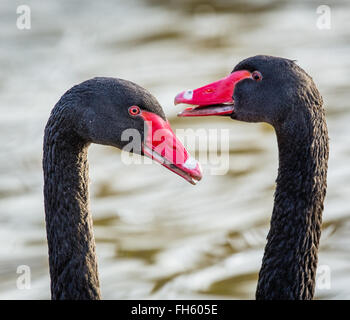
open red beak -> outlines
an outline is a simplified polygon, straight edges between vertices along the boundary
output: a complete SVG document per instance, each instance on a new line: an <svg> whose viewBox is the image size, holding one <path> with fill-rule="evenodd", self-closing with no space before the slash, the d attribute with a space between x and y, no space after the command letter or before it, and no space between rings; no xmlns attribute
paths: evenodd
<svg viewBox="0 0 350 320"><path fill-rule="evenodd" d="M145 138L142 146L142 150L145 155L158 162L167 168L185 179L192 184L194 184L202 178L202 172L199 163L193 158L190 155L176 136L172 130L168 121L164 121L161 117L151 112L142 111L141 116L144 119L146 126Z"/></svg>
<svg viewBox="0 0 350 320"><path fill-rule="evenodd" d="M217 81L194 90L183 91L176 96L174 100L175 105L181 103L193 105L177 115L181 117L196 116L226 115L234 113L234 104L233 95L236 84L240 81L247 78L251 78L251 73L246 70L239 70L241 71L236 71L225 77Z"/></svg>

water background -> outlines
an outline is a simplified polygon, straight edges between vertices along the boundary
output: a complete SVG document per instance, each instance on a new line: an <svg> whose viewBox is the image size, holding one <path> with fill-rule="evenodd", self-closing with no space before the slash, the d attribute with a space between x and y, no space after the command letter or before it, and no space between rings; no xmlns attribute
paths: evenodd
<svg viewBox="0 0 350 320"><path fill-rule="evenodd" d="M174 129L229 129L229 171L224 175L210 175L210 164L203 165L205 175L202 181L195 187L158 165L126 165L121 162L120 151L107 147L94 145L89 149L91 205L94 222L102 294L104 299L200 299L204 298L253 299L273 204L274 181L277 173L277 147L274 132L267 125L241 123L213 117L199 120L175 118L181 108L172 106L175 94L185 89L198 87L227 75L241 59L258 54L270 54L293 59L312 76L324 98L330 137L329 179L319 260L320 271L330 272L330 289L319 283L315 298L324 299L350 299L350 211L349 207L350 185L350 68L350 7L348 1L333 1L329 4L331 9L331 30L321 30L316 27L318 1L171 1L151 0L111 1L49 1L27 0L32 16L31 30L17 30L16 25L16 9L23 1L1 0L0 5L0 299L48 299L50 295L43 205L41 164L43 130L51 110L62 94L73 85L95 76L111 76L131 80L150 90L160 101ZM31 290L19 290L16 285L17 267L25 264L31 268Z"/></svg>

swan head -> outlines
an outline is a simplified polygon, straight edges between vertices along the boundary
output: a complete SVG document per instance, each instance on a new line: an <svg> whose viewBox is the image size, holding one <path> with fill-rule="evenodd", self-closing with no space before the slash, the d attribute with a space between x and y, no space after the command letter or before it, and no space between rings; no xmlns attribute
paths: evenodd
<svg viewBox="0 0 350 320"><path fill-rule="evenodd" d="M137 153L151 158L185 179L190 183L194 184L201 179L202 175L199 163L192 158L181 142L173 132L158 101L148 91L132 82L120 79L110 78L94 78L78 85L69 90L61 99L59 103L67 106L70 119L69 124L74 124L74 131L86 142L112 146L128 152Z"/></svg>
<svg viewBox="0 0 350 320"><path fill-rule="evenodd" d="M276 127L282 124L296 114L310 111L312 105L322 105L322 99L311 77L291 60L278 57L259 55L244 60L237 64L230 75L214 82L196 89L181 92L175 98L175 104L184 103L192 106L179 113L179 117L208 116L216 115L229 116L234 119L249 122L266 122Z"/></svg>

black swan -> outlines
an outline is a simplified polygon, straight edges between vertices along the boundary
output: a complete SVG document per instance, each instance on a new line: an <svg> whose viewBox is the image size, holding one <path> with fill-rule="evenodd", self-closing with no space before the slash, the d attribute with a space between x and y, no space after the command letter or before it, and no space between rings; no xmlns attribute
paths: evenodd
<svg viewBox="0 0 350 320"><path fill-rule="evenodd" d="M148 92L140 86L125 80L101 77L88 80L68 90L60 99L53 109L45 129L43 152L44 190L46 223L51 283L51 299L100 299L100 293L91 216L89 212L87 148L91 142L111 146L122 149L130 141L122 141L122 133L131 128L136 129L142 137L140 145L136 145L132 151L152 158L193 184L201 178L201 170L198 163L189 155L173 132L158 101Z"/></svg>
<svg viewBox="0 0 350 320"><path fill-rule="evenodd" d="M272 125L276 131L279 153L279 165L276 189L274 199L274 206L256 293L256 299L312 299L314 294L319 242L321 231L322 214L327 182L327 166L329 149L327 128L322 98L311 77L291 60L276 57L260 55L243 60L237 65L229 76L198 89L185 91L175 96L175 104L182 103L192 105L178 115L183 117L196 116L225 115L237 120L249 122L266 122Z"/></svg>

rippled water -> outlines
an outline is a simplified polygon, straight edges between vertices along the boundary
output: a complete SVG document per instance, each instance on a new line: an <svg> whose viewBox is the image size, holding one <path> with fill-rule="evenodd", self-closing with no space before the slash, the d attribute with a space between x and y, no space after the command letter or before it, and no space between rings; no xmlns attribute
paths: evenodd
<svg viewBox="0 0 350 320"><path fill-rule="evenodd" d="M229 128L229 171L224 175L210 175L210 164L204 166L205 178L195 187L156 164L125 166L121 161L120 152L111 148L93 145L89 151L91 186L91 208L93 212L102 294L105 299L120 298L254 298L255 288L273 204L274 179L277 172L277 148L274 133L267 125L238 123L228 119L210 118L198 120L176 118L177 109L172 104L174 95L181 90L200 86L228 74L241 59L257 54L271 54L295 59L315 80L325 100L331 147L327 200L325 206L319 265L331 271L331 288L317 287L316 298L350 298L350 212L348 208L350 189L350 139L349 122L350 80L349 65L350 33L349 8L348 1L331 1L331 30L319 30L316 26L318 1L297 1L292 4L282 1L107 1L102 2L68 1L53 2L27 1L32 11L32 29L20 31L16 27L16 7L22 2L5 0L0 2L0 279L0 299L50 298L43 204L41 163L43 130L50 111L61 95L74 84L95 76L113 76L131 80L149 89L161 102L174 129ZM31 290L20 290L16 288L17 268L20 264L31 267Z"/></svg>

